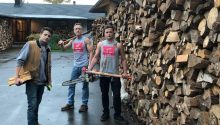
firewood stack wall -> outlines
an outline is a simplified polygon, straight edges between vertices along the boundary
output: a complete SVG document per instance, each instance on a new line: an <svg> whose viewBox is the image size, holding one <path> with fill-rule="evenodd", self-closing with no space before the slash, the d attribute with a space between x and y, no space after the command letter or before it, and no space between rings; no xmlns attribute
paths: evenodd
<svg viewBox="0 0 220 125"><path fill-rule="evenodd" d="M161 124L168 125L183 124L192 125L196 124L201 125L216 125L220 124L219 120L220 116L219 95L220 91L220 17L219 11L220 7L220 0L126 0L121 2L114 12L105 18L94 21L93 28L95 41L101 41L103 34L103 26L110 22L116 27L116 38L123 43L125 50L127 61L129 65L129 72L135 78L127 83L127 90L130 96L130 101L132 108L138 116L138 118L149 124L157 125Z"/></svg>
<svg viewBox="0 0 220 125"><path fill-rule="evenodd" d="M12 31L12 27L10 26L8 21L6 20L4 20L0 19L0 51L6 50L7 49L11 47L13 42Z"/></svg>

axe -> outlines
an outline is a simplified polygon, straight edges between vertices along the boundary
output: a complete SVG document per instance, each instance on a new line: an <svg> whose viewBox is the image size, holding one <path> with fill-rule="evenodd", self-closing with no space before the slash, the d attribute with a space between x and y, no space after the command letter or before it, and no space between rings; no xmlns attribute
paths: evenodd
<svg viewBox="0 0 220 125"><path fill-rule="evenodd" d="M91 71L86 71L86 74L89 74L100 75L112 77L123 78L122 75L116 74L107 73L103 72ZM128 80L132 79L131 76L129 76L124 79L130 79Z"/></svg>
<svg viewBox="0 0 220 125"><path fill-rule="evenodd" d="M76 38L76 36L73 37L65 40L64 43L65 44L70 41ZM93 30L89 30L83 33L81 34L83 35L88 34ZM62 44L58 44L58 46L60 45Z"/></svg>
<svg viewBox="0 0 220 125"><path fill-rule="evenodd" d="M80 82L92 82L97 80L100 75L112 77L122 78L122 75L116 74L107 73L94 71L87 71L83 73L82 74L79 78L72 80L64 81L62 84L62 86L66 86L73 85ZM129 77L125 78L127 79L131 79L130 75Z"/></svg>

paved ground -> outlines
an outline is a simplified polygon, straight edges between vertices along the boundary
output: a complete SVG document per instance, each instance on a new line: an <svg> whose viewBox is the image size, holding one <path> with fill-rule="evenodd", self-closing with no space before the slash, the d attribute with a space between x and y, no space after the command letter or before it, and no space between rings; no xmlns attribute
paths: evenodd
<svg viewBox="0 0 220 125"><path fill-rule="evenodd" d="M39 120L42 125L118 125L114 122L113 115L114 111L111 107L111 117L108 121L104 122L100 122L100 117L102 113L101 98L101 94L98 82L94 83L90 83L90 92L89 109L87 113L79 113L78 110L81 104L81 88L82 88L81 84L77 84L76 88L75 105L75 110L68 112L61 112L60 109L66 102L67 92L67 87L61 86L62 81L69 80L72 66L72 53L64 53L52 52L52 74L53 88L50 92L45 89L45 93L44 93L42 102L40 106L39 113ZM15 58L18 53L18 49L13 49L6 52L0 52L0 80L1 78L0 87L0 98L1 102L0 111L0 125L26 125L27 123L26 117L27 117L26 113L27 107L27 101L25 93L25 86L13 86L9 87L7 84L7 79L15 74ZM138 124L136 123L129 123L132 124Z"/></svg>

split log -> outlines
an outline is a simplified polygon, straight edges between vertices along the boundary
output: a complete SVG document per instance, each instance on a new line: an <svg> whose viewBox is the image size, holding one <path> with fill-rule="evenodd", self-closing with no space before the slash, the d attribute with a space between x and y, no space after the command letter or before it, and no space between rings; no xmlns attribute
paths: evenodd
<svg viewBox="0 0 220 125"><path fill-rule="evenodd" d="M200 105L200 109L205 111L209 111L212 105L219 104L219 95L215 96L217 95L213 95L210 90L206 90L203 95L201 99Z"/></svg>
<svg viewBox="0 0 220 125"><path fill-rule="evenodd" d="M176 62L187 62L188 60L188 55L178 55L176 58Z"/></svg>
<svg viewBox="0 0 220 125"><path fill-rule="evenodd" d="M213 95L218 96L219 96L220 92L220 87L216 85L214 85L211 89L211 90L213 94Z"/></svg>
<svg viewBox="0 0 220 125"><path fill-rule="evenodd" d="M180 29L180 21L173 21L172 24L172 31L179 31Z"/></svg>
<svg viewBox="0 0 220 125"><path fill-rule="evenodd" d="M171 19L176 21L180 21L181 20L182 12L183 11L177 10L172 10L171 13Z"/></svg>
<svg viewBox="0 0 220 125"><path fill-rule="evenodd" d="M206 19L204 19L199 23L198 30L200 32L200 36L204 37L204 36L208 35L209 31L207 26L207 22Z"/></svg>
<svg viewBox="0 0 220 125"><path fill-rule="evenodd" d="M177 87L175 91L175 94L178 96L183 96L183 92L182 87Z"/></svg>
<svg viewBox="0 0 220 125"><path fill-rule="evenodd" d="M218 120L219 121L217 121L219 125L220 121L220 105L213 105L210 110L210 113L213 113Z"/></svg>
<svg viewBox="0 0 220 125"><path fill-rule="evenodd" d="M201 39L199 33L199 31L197 30L190 30L190 34L191 42L194 43L198 43Z"/></svg>
<svg viewBox="0 0 220 125"><path fill-rule="evenodd" d="M184 103L189 107L199 107L200 105L201 96L191 97L184 96Z"/></svg>
<svg viewBox="0 0 220 125"><path fill-rule="evenodd" d="M220 86L220 78L218 79L216 84L219 86Z"/></svg>
<svg viewBox="0 0 220 125"><path fill-rule="evenodd" d="M209 61L203 59L192 54L189 55L188 63L188 67L192 67L198 69L206 68L208 66L209 62Z"/></svg>
<svg viewBox="0 0 220 125"><path fill-rule="evenodd" d="M142 43L142 46L144 49L149 47L153 46L153 41L152 43L149 39L149 37L145 37L145 38Z"/></svg>
<svg viewBox="0 0 220 125"><path fill-rule="evenodd" d="M194 119L198 119L200 116L200 110L197 108L192 108L190 111L190 117Z"/></svg>
<svg viewBox="0 0 220 125"><path fill-rule="evenodd" d="M198 56L204 59L208 59L208 58L211 53L209 50L205 49L199 49L198 54Z"/></svg>
<svg viewBox="0 0 220 125"><path fill-rule="evenodd" d="M212 49L213 48L213 44L209 38L209 36L206 36L203 42L203 48L208 49Z"/></svg>
<svg viewBox="0 0 220 125"><path fill-rule="evenodd" d="M186 71L187 79L187 83L190 83L192 81L196 81L197 77L198 77L199 71L198 69L190 69L187 73Z"/></svg>
<svg viewBox="0 0 220 125"><path fill-rule="evenodd" d="M175 73L173 75L173 79L174 83L179 84L180 83L184 83L185 82L183 78L184 78L183 72L184 71L179 69L179 68L176 68Z"/></svg>
<svg viewBox="0 0 220 125"><path fill-rule="evenodd" d="M205 73L201 70L198 75L196 82L204 82L213 83L213 79L210 74Z"/></svg>
<svg viewBox="0 0 220 125"><path fill-rule="evenodd" d="M213 63L215 64L212 63L208 66L207 71L207 72L215 76L212 77L216 76L217 77L219 77L220 75L220 63Z"/></svg>
<svg viewBox="0 0 220 125"><path fill-rule="evenodd" d="M198 85L199 86L194 85L196 84L192 85L183 84L183 89L184 95L191 97L198 95L201 95L199 94L203 93L203 91L202 86Z"/></svg>
<svg viewBox="0 0 220 125"><path fill-rule="evenodd" d="M175 42L173 43L178 42L180 41L180 36L179 38L178 32L170 32L167 37L166 42Z"/></svg>
<svg viewBox="0 0 220 125"><path fill-rule="evenodd" d="M158 86L162 84L161 83L162 80L160 76L156 76L155 78L155 82Z"/></svg>
<svg viewBox="0 0 220 125"><path fill-rule="evenodd" d="M209 112L202 112L201 111L200 116L198 120L198 124L201 125L208 125L209 123Z"/></svg>
<svg viewBox="0 0 220 125"><path fill-rule="evenodd" d="M136 69L136 70L133 75L135 83L136 82L138 82L142 80L144 81L146 78L147 74L143 71Z"/></svg>
<svg viewBox="0 0 220 125"><path fill-rule="evenodd" d="M202 14L209 10L213 7L213 1L204 1L205 3L200 2L202 3L198 5L195 11L196 14Z"/></svg>
<svg viewBox="0 0 220 125"><path fill-rule="evenodd" d="M185 0L176 0L176 5L180 5L183 6L185 2Z"/></svg>
<svg viewBox="0 0 220 125"><path fill-rule="evenodd" d="M209 121L209 125L218 125L218 120L214 113L210 113Z"/></svg>
<svg viewBox="0 0 220 125"><path fill-rule="evenodd" d="M209 29L212 29L214 23L217 19L218 15L218 9L215 7L213 7L209 12L207 20L207 25Z"/></svg>
<svg viewBox="0 0 220 125"><path fill-rule="evenodd" d="M186 1L186 6L188 6L184 8L186 9L187 8L192 11L196 9L199 4L201 4L202 0L188 0L190 1Z"/></svg>
<svg viewBox="0 0 220 125"><path fill-rule="evenodd" d="M220 7L220 0L214 0L214 3L215 7L218 7L216 8Z"/></svg>
<svg viewBox="0 0 220 125"><path fill-rule="evenodd" d="M155 22L154 26L156 31L164 31L165 29L165 25L166 25L164 21L160 19L156 19Z"/></svg>
<svg viewBox="0 0 220 125"><path fill-rule="evenodd" d="M164 58L164 59L169 61L174 60L177 53L177 51L173 43L169 48L169 51L165 53Z"/></svg>
<svg viewBox="0 0 220 125"><path fill-rule="evenodd" d="M181 112L180 119L180 124L186 124L186 120L187 118L186 114L185 114Z"/></svg>

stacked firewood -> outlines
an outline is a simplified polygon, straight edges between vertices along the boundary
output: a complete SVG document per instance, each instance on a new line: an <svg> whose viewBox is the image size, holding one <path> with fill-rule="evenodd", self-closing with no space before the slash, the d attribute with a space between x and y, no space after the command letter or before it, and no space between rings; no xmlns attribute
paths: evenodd
<svg viewBox="0 0 220 125"><path fill-rule="evenodd" d="M6 49L11 47L12 45L13 40L12 33L12 28L9 24L7 20L4 20L0 19L0 51L2 51Z"/></svg>
<svg viewBox="0 0 220 125"><path fill-rule="evenodd" d="M117 8L104 19L99 19L94 22L93 27L95 34L95 41L102 39L103 33L103 26L109 23L113 24L116 28L116 38L121 41L124 45L127 61L129 65L129 71L135 79L127 83L127 90L130 95L130 101L133 109L141 120L145 121L148 124L158 125L162 124L167 125L183 124L192 125L196 124L201 125L216 125L220 124L220 108L219 104L220 84L220 16L219 12L220 6L220 0L126 0L121 2Z"/></svg>

